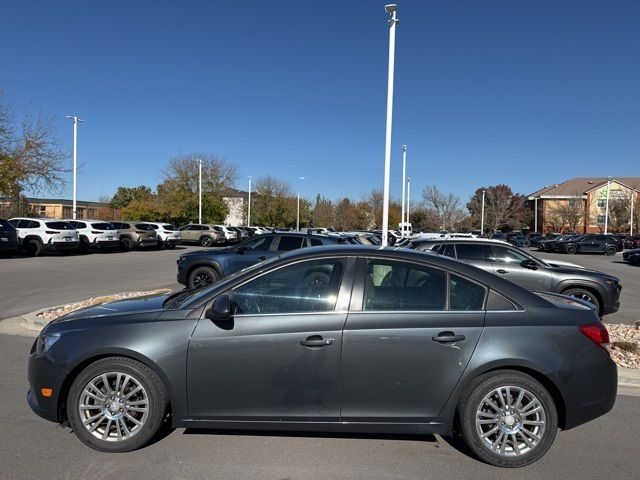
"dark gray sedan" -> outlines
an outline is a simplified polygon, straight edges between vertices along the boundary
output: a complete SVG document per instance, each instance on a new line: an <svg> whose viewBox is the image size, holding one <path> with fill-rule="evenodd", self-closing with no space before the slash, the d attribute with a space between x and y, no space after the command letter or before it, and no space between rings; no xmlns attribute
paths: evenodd
<svg viewBox="0 0 640 480"><path fill-rule="evenodd" d="M80 440L94 449L110 452L130 451L146 444L167 418L174 427L186 427L438 434L459 434L480 459L498 466L524 466L540 458L551 447L558 428L569 429L607 413L614 405L617 383L616 367L610 358L608 333L591 305L556 294L539 296L490 273L446 257L400 249L345 246L301 249L236 273L203 290L95 306L66 315L45 327L30 351L28 403L35 413L49 420L70 425Z"/></svg>

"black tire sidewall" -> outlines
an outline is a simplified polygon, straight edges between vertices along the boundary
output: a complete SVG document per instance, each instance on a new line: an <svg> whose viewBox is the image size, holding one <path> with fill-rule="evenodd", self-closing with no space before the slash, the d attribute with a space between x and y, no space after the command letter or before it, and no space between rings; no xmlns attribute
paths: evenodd
<svg viewBox="0 0 640 480"><path fill-rule="evenodd" d="M583 288L570 288L563 292L564 295L573 296L577 293L582 293L588 295L592 300L591 304L595 305L597 313L600 313L601 306L599 301L595 294L590 291Z"/></svg>
<svg viewBox="0 0 640 480"><path fill-rule="evenodd" d="M127 252L131 250L132 250L132 246L133 244L132 240L127 237L120 239L120 246L121 250Z"/></svg>
<svg viewBox="0 0 640 480"><path fill-rule="evenodd" d="M199 273L206 273L211 276L212 281L212 285L216 283L219 279L219 275L214 268L206 266L200 266L191 271L189 275L188 283L190 288L197 288L193 284L193 278ZM207 288L205 287L199 287L202 288Z"/></svg>
<svg viewBox="0 0 640 480"><path fill-rule="evenodd" d="M546 389L535 379L521 372L516 371L503 370L488 373L478 378L465 390L459 406L460 424L464 441L477 457L493 466L508 467L519 467L531 464L541 458L546 453L553 443L558 427L558 417L555 405L552 397ZM519 386L528 390L534 394L544 406L547 424L543 440L534 450L517 457L508 458L502 457L490 451L478 437L475 424L475 413L480 403L488 393L500 386L507 385Z"/></svg>
<svg viewBox="0 0 640 480"><path fill-rule="evenodd" d="M567 247L567 253L570 254L575 254L577 250L578 249L574 246L571 246Z"/></svg>
<svg viewBox="0 0 640 480"><path fill-rule="evenodd" d="M206 236L203 236L200 240L200 245L204 247L209 247L213 245L213 241L210 237Z"/></svg>
<svg viewBox="0 0 640 480"><path fill-rule="evenodd" d="M85 444L94 449L105 452L125 452L135 450L143 446L155 435L163 421L168 401L164 386L156 373L145 365L130 358L111 357L100 360L90 365L78 375L71 386L67 400L67 416L69 420L69 424L78 438ZM99 375L111 371L118 371L129 374L142 384L146 391L149 399L149 414L142 430L130 439L118 442L110 442L102 441L93 436L83 425L77 412L77 406L83 389L89 381Z"/></svg>
<svg viewBox="0 0 640 480"><path fill-rule="evenodd" d="M615 255L617 251L615 247L612 247L610 246L605 249L605 255L610 256Z"/></svg>
<svg viewBox="0 0 640 480"><path fill-rule="evenodd" d="M41 241L39 239L33 238L29 240L28 239L26 250L29 255L33 257L36 257L41 255L43 250L43 246Z"/></svg>

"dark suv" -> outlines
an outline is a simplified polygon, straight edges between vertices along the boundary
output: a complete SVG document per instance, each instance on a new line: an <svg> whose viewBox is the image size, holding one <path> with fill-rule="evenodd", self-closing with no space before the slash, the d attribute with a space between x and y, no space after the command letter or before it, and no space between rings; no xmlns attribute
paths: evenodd
<svg viewBox="0 0 640 480"><path fill-rule="evenodd" d="M14 226L10 224L8 220L0 219L0 256L7 256L17 252L18 246L18 239L17 232Z"/></svg>
<svg viewBox="0 0 640 480"><path fill-rule="evenodd" d="M590 234L576 237L560 242L555 245L555 250L564 252L569 254L582 253L603 253L606 255L613 255L622 250L622 241L618 238L612 235L596 234Z"/></svg>
<svg viewBox="0 0 640 480"><path fill-rule="evenodd" d="M302 233L286 232L276 232L254 236L232 247L212 248L184 254L179 257L178 264L177 281L189 288L203 288L211 285L223 277L267 259L273 258L285 252L306 247L338 244L343 243L342 239L325 235L314 235Z"/></svg>
<svg viewBox="0 0 640 480"><path fill-rule="evenodd" d="M434 241L414 242L415 250L432 251L461 260L505 278L523 287L535 292L548 292L566 294L590 302L595 306L600 315L615 313L619 309L621 286L618 278L601 272L556 265L533 256L515 247L500 241L482 240L465 241L457 240L454 241Z"/></svg>

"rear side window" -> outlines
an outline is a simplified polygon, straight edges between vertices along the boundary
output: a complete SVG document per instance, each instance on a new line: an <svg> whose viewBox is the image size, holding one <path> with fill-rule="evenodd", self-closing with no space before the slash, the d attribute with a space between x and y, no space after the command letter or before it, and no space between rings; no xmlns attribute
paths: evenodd
<svg viewBox="0 0 640 480"><path fill-rule="evenodd" d="M454 244L448 243L446 243L441 245L438 249L438 253L441 255L447 256L452 258L456 258L456 255L455 248Z"/></svg>
<svg viewBox="0 0 640 480"><path fill-rule="evenodd" d="M480 261L486 261L484 246L475 244L458 243L455 247L457 254L457 258L461 260Z"/></svg>
<svg viewBox="0 0 640 480"><path fill-rule="evenodd" d="M323 244L321 240L314 238L310 238L311 246L322 246Z"/></svg>
<svg viewBox="0 0 640 480"><path fill-rule="evenodd" d="M484 302L486 293L486 289L482 286L476 283L454 274L449 274L449 290L450 302L449 309L457 311L474 311L483 310Z"/></svg>
<svg viewBox="0 0 640 480"><path fill-rule="evenodd" d="M28 221L24 221L26 226L24 227L27 228L40 228L40 222L33 220L26 220Z"/></svg>
<svg viewBox="0 0 640 480"><path fill-rule="evenodd" d="M74 230L74 227L68 222L46 222L46 226L53 229L60 230Z"/></svg>
<svg viewBox="0 0 640 480"><path fill-rule="evenodd" d="M487 310L494 311L507 311L516 310L515 305L507 299L501 295L490 289L487 301Z"/></svg>
<svg viewBox="0 0 640 480"><path fill-rule="evenodd" d="M278 246L278 251L288 251L297 249L302 248L305 238L303 237L285 236L281 236Z"/></svg>
<svg viewBox="0 0 640 480"><path fill-rule="evenodd" d="M135 224L136 229L143 230L147 231L154 230L150 225L141 223L139 224Z"/></svg>
<svg viewBox="0 0 640 480"><path fill-rule="evenodd" d="M270 248L273 238L272 236L268 236L264 235L265 236L259 236L248 241L241 246L246 250L266 251Z"/></svg>
<svg viewBox="0 0 640 480"><path fill-rule="evenodd" d="M95 223L91 225L92 227L93 228L99 230L115 230L115 228L112 224L108 223Z"/></svg>

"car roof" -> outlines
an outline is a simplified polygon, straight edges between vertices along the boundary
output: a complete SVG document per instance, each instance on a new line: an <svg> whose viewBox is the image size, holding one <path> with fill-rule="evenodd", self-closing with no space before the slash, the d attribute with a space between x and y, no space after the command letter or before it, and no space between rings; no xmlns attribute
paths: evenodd
<svg viewBox="0 0 640 480"><path fill-rule="evenodd" d="M492 244L513 246L511 244L505 241L494 239L481 238L457 237L452 238L432 239L414 239L412 243L417 244L440 243L479 243L477 242Z"/></svg>

